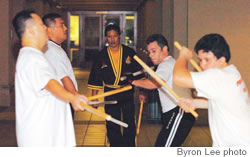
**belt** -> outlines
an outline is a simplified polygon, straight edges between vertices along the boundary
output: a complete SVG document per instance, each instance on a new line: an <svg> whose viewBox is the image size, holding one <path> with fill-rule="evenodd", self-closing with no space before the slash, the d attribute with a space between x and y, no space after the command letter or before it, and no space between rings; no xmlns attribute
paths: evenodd
<svg viewBox="0 0 250 157"><path fill-rule="evenodd" d="M113 88L115 89L120 88L127 86L128 85L116 85L104 84L104 87Z"/></svg>

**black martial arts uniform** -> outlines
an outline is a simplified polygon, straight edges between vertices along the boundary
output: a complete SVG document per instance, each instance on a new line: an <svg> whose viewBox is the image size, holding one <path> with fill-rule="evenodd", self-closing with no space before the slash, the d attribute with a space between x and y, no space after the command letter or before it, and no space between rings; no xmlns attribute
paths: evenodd
<svg viewBox="0 0 250 157"><path fill-rule="evenodd" d="M96 58L92 67L88 82L88 88L96 90L100 90L104 88L104 92L120 88L129 84L128 81L120 81L120 77L124 74L130 72L135 72L142 69L140 65L133 59L135 52L134 50L124 45L119 45L119 59L117 69L115 67L110 48L106 47L99 53L97 58ZM105 112L110 115L114 118L121 120L121 111L123 116L123 121L128 124L128 128L124 128L122 135L120 126L112 122L108 121L106 122L107 134L110 144L110 146L131 146L129 147L135 146L135 140L136 132L134 114L134 102L133 104L134 96L133 89L128 91L127 91L110 96L105 97L105 101L112 100L116 100L119 102L116 104L105 104Z"/></svg>

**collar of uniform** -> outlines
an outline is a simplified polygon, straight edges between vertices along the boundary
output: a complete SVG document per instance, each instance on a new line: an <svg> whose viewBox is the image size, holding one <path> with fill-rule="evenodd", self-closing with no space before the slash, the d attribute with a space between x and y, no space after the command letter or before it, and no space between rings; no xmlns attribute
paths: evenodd
<svg viewBox="0 0 250 157"><path fill-rule="evenodd" d="M61 45L60 45L54 41L52 40L47 41L57 46L61 47Z"/></svg>
<svg viewBox="0 0 250 157"><path fill-rule="evenodd" d="M173 57L171 56L167 56L166 59L165 57L163 61L165 61Z"/></svg>
<svg viewBox="0 0 250 157"><path fill-rule="evenodd" d="M35 48L31 47L23 47L19 50L21 51L25 51L24 50L30 49L35 52L43 55L44 53L41 51Z"/></svg>
<svg viewBox="0 0 250 157"><path fill-rule="evenodd" d="M122 44L119 44L118 48L119 46L118 51L120 51L120 48L123 48ZM111 52L112 51L108 45L107 48L108 50L109 48Z"/></svg>

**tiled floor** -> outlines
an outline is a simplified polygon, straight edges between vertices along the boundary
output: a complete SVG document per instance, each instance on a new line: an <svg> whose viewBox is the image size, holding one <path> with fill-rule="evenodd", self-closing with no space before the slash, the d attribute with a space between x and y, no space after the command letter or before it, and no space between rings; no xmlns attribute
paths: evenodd
<svg viewBox="0 0 250 157"><path fill-rule="evenodd" d="M78 147L105 147L109 145L106 135L105 123L104 119L98 117L86 111L84 112L75 112L75 118L74 122L77 144ZM16 142L15 133L15 121L14 106L6 108L0 108L0 147L13 147L17 146ZM148 120L147 109L146 103L143 111L142 122L140 132L136 139L137 146L142 147L150 147L154 146L155 141L158 134L161 128L161 124L157 121ZM208 127L200 124L201 121L205 121L201 118L192 129L189 135L186 140L182 146L195 147L211 146L212 144L210 133ZM74 69L78 84L80 93L85 95L90 96L90 91L87 90L87 81L89 72L79 69ZM136 107L136 117L138 117L138 104ZM104 110L104 106L100 106L97 110Z"/></svg>

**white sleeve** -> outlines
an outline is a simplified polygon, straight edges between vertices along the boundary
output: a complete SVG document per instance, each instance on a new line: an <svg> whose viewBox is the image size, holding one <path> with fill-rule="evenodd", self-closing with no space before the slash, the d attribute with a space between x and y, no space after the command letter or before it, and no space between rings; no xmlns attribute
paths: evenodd
<svg viewBox="0 0 250 157"><path fill-rule="evenodd" d="M214 97L216 97L216 93L218 93L220 89L218 82L218 78L219 76L216 70L205 70L207 71L199 72L191 72L191 76L194 84L194 86L198 93L198 96L204 97L210 99Z"/></svg>
<svg viewBox="0 0 250 157"><path fill-rule="evenodd" d="M172 77L173 73L173 66L169 63L164 62L164 63L159 65L156 71L156 74L162 79L166 82Z"/></svg>
<svg viewBox="0 0 250 157"><path fill-rule="evenodd" d="M29 77L29 81L31 84L31 85L35 91L36 92L40 92L47 84L51 79L55 79L56 81L56 77L52 67L50 65L44 57L40 57L38 61L37 58L29 68L28 74L27 76Z"/></svg>
<svg viewBox="0 0 250 157"><path fill-rule="evenodd" d="M62 57L58 59L58 61L56 69L58 76L60 79L64 78L65 76L69 76L68 72L69 70L68 71L69 66L68 68L66 61L64 60L68 58L63 58L63 56L60 56Z"/></svg>
<svg viewBox="0 0 250 157"><path fill-rule="evenodd" d="M68 72L68 68L65 60L69 58L65 58L65 55L60 53L64 53L64 52L51 48L46 52L46 56L50 63L54 68L56 71L58 78L61 79L66 76L69 76ZM59 52L54 52L57 51Z"/></svg>

